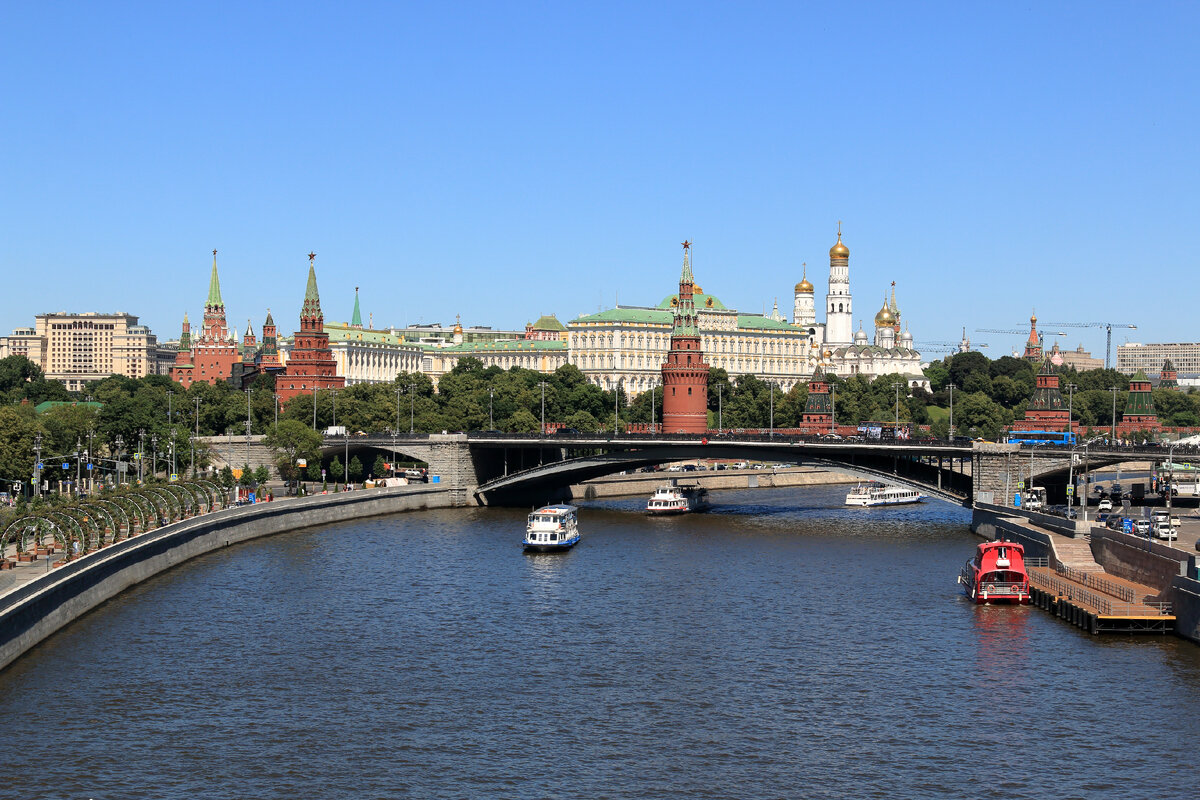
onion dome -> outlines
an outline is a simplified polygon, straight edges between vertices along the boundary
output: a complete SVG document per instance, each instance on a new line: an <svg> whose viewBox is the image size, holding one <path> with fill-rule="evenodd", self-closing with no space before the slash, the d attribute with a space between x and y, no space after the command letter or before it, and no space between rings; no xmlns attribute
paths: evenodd
<svg viewBox="0 0 1200 800"><path fill-rule="evenodd" d="M838 239L834 246L830 249L829 253L831 258L849 258L849 251L847 246L842 242L841 238L840 223L839 224Z"/></svg>
<svg viewBox="0 0 1200 800"><path fill-rule="evenodd" d="M810 294L814 293L814 287L812 283L807 280L806 273L806 266L803 274L802 281L797 283L794 288L795 293L806 293Z"/></svg>
<svg viewBox="0 0 1200 800"><path fill-rule="evenodd" d="M860 319L860 328L854 335L854 345L867 345L869 341L868 336L863 328L862 322Z"/></svg>
<svg viewBox="0 0 1200 800"><path fill-rule="evenodd" d="M874 320L877 328L882 327L891 327L895 325L895 318L890 309L886 299L880 311L875 316Z"/></svg>
<svg viewBox="0 0 1200 800"><path fill-rule="evenodd" d="M834 354L831 349L826 348L824 351L823 356L826 361L830 360Z"/></svg>
<svg viewBox="0 0 1200 800"><path fill-rule="evenodd" d="M461 325L461 316L456 314L456 323L453 329L453 334L463 334L463 329Z"/></svg>

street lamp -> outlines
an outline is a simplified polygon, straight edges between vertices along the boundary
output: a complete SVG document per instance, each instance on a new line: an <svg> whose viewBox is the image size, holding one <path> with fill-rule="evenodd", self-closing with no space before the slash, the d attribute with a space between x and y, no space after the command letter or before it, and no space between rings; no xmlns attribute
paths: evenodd
<svg viewBox="0 0 1200 800"><path fill-rule="evenodd" d="M718 384L718 432L723 431L723 385ZM665 402L665 386L664 388L664 404ZM665 408L664 410L664 425L665 423Z"/></svg>
<svg viewBox="0 0 1200 800"><path fill-rule="evenodd" d="M1112 412L1111 425L1110 442L1115 446L1116 400L1118 389L1119 388L1114 386L1108 389L1112 394Z"/></svg>
<svg viewBox="0 0 1200 800"><path fill-rule="evenodd" d="M494 389L489 386L489 430L494 430L493 401Z"/></svg>
<svg viewBox="0 0 1200 800"><path fill-rule="evenodd" d="M953 392L956 387L956 384L950 383L946 386L949 390L950 403L948 436L952 442L954 438L954 410Z"/></svg>
<svg viewBox="0 0 1200 800"><path fill-rule="evenodd" d="M898 420L899 398L899 387L907 384L903 384L900 382L893 382L892 385L895 391L895 409L894 432L894 438L898 438Z"/></svg>
<svg viewBox="0 0 1200 800"><path fill-rule="evenodd" d="M656 398L657 380L652 382L650 389L651 393L652 413L652 417L650 431L653 435L656 431Z"/></svg>
<svg viewBox="0 0 1200 800"><path fill-rule="evenodd" d="M200 399L198 396L195 400L195 431L191 449L191 456L192 476L194 480L198 475L196 463L195 444L199 437L198 430L198 426Z"/></svg>
<svg viewBox="0 0 1200 800"><path fill-rule="evenodd" d="M769 436L773 438L774 430L774 411L773 407L774 385L773 381L770 385L770 401L769 424Z"/></svg>
<svg viewBox="0 0 1200 800"><path fill-rule="evenodd" d="M545 427L545 393L546 381L540 381L541 389L541 435L545 435L546 432Z"/></svg>
<svg viewBox="0 0 1200 800"><path fill-rule="evenodd" d="M836 384L831 384L831 421L830 434L836 434Z"/></svg>
<svg viewBox="0 0 1200 800"><path fill-rule="evenodd" d="M401 386L398 382L395 388L396 398L396 423L394 431L398 433L400 426L400 397L402 390Z"/></svg>
<svg viewBox="0 0 1200 800"><path fill-rule="evenodd" d="M1068 433L1073 435L1073 394L1079 387L1071 382L1066 385L1069 394L1068 417Z"/></svg>
<svg viewBox="0 0 1200 800"><path fill-rule="evenodd" d="M277 428L278 424L279 406L279 402L280 396L278 392L273 393L274 401L274 424Z"/></svg>
<svg viewBox="0 0 1200 800"><path fill-rule="evenodd" d="M409 382L410 406L410 434L414 433L415 425L415 382Z"/></svg>
<svg viewBox="0 0 1200 800"><path fill-rule="evenodd" d="M252 430L251 392L251 389L246 389L247 403L246 439L246 466L249 470L250 448L250 438Z"/></svg>
<svg viewBox="0 0 1200 800"><path fill-rule="evenodd" d="M620 384L620 378L614 376L614 427L613 434L616 435L619 433L619 406Z"/></svg>

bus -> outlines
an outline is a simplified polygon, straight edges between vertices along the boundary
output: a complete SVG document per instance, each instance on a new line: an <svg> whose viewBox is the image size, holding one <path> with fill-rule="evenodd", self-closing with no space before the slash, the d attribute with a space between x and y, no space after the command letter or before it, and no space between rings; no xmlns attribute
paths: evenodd
<svg viewBox="0 0 1200 800"><path fill-rule="evenodd" d="M1010 431L1006 439L1007 443L1037 445L1074 446L1077 442L1077 436L1073 432L1029 430L1031 431Z"/></svg>

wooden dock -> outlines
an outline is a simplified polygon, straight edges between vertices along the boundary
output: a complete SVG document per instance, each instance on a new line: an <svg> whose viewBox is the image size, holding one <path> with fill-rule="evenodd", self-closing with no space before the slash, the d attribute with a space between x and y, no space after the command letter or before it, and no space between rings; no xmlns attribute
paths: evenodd
<svg viewBox="0 0 1200 800"><path fill-rule="evenodd" d="M1156 594L1153 589L1112 575L1080 570L1060 564L1056 567L1047 566L1043 560L1029 559L1027 563L1031 603L1091 633L1167 633L1173 631L1175 620L1169 603L1154 602L1150 600Z"/></svg>

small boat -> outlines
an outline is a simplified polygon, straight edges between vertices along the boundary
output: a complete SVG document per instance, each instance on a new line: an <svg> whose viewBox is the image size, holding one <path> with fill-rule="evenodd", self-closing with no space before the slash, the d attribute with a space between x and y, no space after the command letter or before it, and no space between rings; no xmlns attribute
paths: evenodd
<svg viewBox="0 0 1200 800"><path fill-rule="evenodd" d="M672 483L659 487L648 501L646 510L649 515L664 515L681 514L707 510L709 506L707 489L696 485L679 486Z"/></svg>
<svg viewBox="0 0 1200 800"><path fill-rule="evenodd" d="M1004 602L1029 604L1029 580L1024 561L1023 545L1012 542L999 540L979 544L975 556L966 562L958 579L968 597L977 604Z"/></svg>
<svg viewBox="0 0 1200 800"><path fill-rule="evenodd" d="M526 534L523 542L525 550L539 552L564 551L575 545L581 539L577 521L577 507L570 505L552 505L540 508L532 512L528 517Z"/></svg>
<svg viewBox="0 0 1200 800"><path fill-rule="evenodd" d="M876 481L856 485L846 496L844 505L866 507L888 505L919 503L926 497L916 490L904 487L887 485Z"/></svg>

